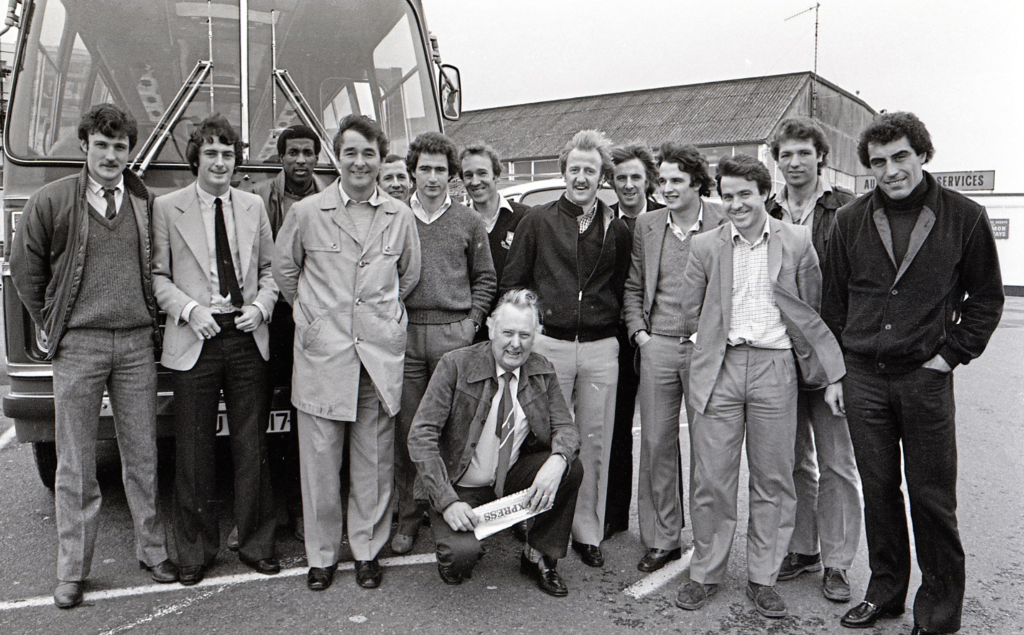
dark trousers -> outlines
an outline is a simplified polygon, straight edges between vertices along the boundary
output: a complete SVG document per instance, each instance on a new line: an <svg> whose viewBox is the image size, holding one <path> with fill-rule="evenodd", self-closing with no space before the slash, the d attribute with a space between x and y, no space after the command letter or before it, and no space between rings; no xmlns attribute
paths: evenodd
<svg viewBox="0 0 1024 635"><path fill-rule="evenodd" d="M302 517L302 507L297 414L296 409L289 404L291 428L288 432L267 435L267 447L270 472L274 488L279 525ZM275 387L291 387L293 364L294 323L291 306L281 300L275 306L272 320L269 325L270 347L268 399L272 397Z"/></svg>
<svg viewBox="0 0 1024 635"><path fill-rule="evenodd" d="M222 389L226 405L234 474L234 507L240 555L252 560L273 557L274 551L275 513L266 457L265 432L268 420L267 367L251 333L244 333L234 328L233 316L216 316L221 328L219 335L205 342L198 360L190 370L173 372L175 401L176 467L173 525L180 566L211 565L219 550L219 534L216 483L215 435L218 404Z"/></svg>
<svg viewBox="0 0 1024 635"><path fill-rule="evenodd" d="M635 349L629 341L624 325L621 325L617 337L619 344L618 380L615 415L609 463L608 490L606 501L605 525L614 531L628 531L633 479L633 423L640 378L634 369L634 357Z"/></svg>
<svg viewBox="0 0 1024 635"><path fill-rule="evenodd" d="M914 622L929 631L939 633L955 632L960 627L965 584L965 558L958 531L956 512L957 455L955 429L955 409L952 374L921 368L903 374L876 374L871 367L848 358L844 389L848 422L863 489L865 521L871 576L865 599L877 605L895 608L904 606L911 574L910 545L901 482L901 450L919 566L923 580L914 600Z"/></svg>
<svg viewBox="0 0 1024 635"><path fill-rule="evenodd" d="M577 458L563 475L551 509L534 517L526 542L531 546L554 561L565 557L575 511L578 490L583 477L583 466ZM439 564L452 567L460 574L469 574L482 554L482 546L472 531L453 531L443 518L443 514L430 507L431 524L436 544L436 556ZM529 488L539 470L551 455L547 452L536 452L519 456L517 461L509 469L506 479L506 492L513 493ZM461 501L473 507L495 500L496 496L492 487L467 488L456 485L455 490Z"/></svg>

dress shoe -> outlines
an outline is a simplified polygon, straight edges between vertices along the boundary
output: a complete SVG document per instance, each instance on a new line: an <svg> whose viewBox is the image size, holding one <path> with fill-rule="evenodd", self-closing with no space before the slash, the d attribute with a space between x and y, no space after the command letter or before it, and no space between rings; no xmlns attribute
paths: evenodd
<svg viewBox="0 0 1024 635"><path fill-rule="evenodd" d="M281 569L279 561L272 557L254 560L239 554L239 560L244 564L248 566L257 572L264 575L274 575L279 573Z"/></svg>
<svg viewBox="0 0 1024 635"><path fill-rule="evenodd" d="M762 616L770 618L778 618L785 617L787 613L785 602L775 589L774 586L762 585L752 582L748 582L746 593L749 598L754 601L755 608Z"/></svg>
<svg viewBox="0 0 1024 635"><path fill-rule="evenodd" d="M520 572L536 580L538 587L547 594L556 597L564 597L568 594L568 590L556 568L557 562L545 556L541 556L540 560L536 563L531 562L525 554L521 552Z"/></svg>
<svg viewBox="0 0 1024 635"><path fill-rule="evenodd" d="M670 550L651 548L643 557L637 565L637 569L642 572L654 572L664 567L667 563L681 558L681 548L677 548Z"/></svg>
<svg viewBox="0 0 1024 635"><path fill-rule="evenodd" d="M177 566L167 558L165 560L151 567L146 565L143 561L139 561L140 569L150 572L152 579L159 583L171 583L178 580L179 574Z"/></svg>
<svg viewBox="0 0 1024 635"><path fill-rule="evenodd" d="M789 552L785 557L779 573L777 577L777 581L787 581L795 578L804 573L821 571L821 563L820 554L808 555L793 552Z"/></svg>
<svg viewBox="0 0 1024 635"><path fill-rule="evenodd" d="M456 571L453 566L448 566L438 563L438 570L441 580L447 585L460 585L464 581L465 577Z"/></svg>
<svg viewBox="0 0 1024 635"><path fill-rule="evenodd" d="M197 584L204 579L206 571L206 567L202 565L190 565L180 567L179 572L179 583L184 586L189 586Z"/></svg>
<svg viewBox="0 0 1024 635"><path fill-rule="evenodd" d="M238 528L236 524L232 529L228 536L226 543L227 548L231 551L237 552L239 549L239 539Z"/></svg>
<svg viewBox="0 0 1024 635"><path fill-rule="evenodd" d="M356 581L359 586L365 588L378 588L382 579L382 570L377 560L374 559L369 561L356 561L355 565Z"/></svg>
<svg viewBox="0 0 1024 635"><path fill-rule="evenodd" d="M932 631L925 630L924 628L919 626L920 625L915 624L912 630L911 635L941 635Z"/></svg>
<svg viewBox="0 0 1024 635"><path fill-rule="evenodd" d="M83 599L84 581L70 581L72 582L59 581L54 591L53 597L55 605L59 608L66 609L80 605Z"/></svg>
<svg viewBox="0 0 1024 635"><path fill-rule="evenodd" d="M603 567L604 563L603 555L599 546L590 545L573 540L571 544L574 551L579 554L582 562L588 566L598 568Z"/></svg>
<svg viewBox="0 0 1024 635"><path fill-rule="evenodd" d="M897 608L878 606L868 601L864 601L859 604L848 611L840 620L841 625L848 628L870 628L879 618L892 618L900 616L904 613L904 607L901 606Z"/></svg>
<svg viewBox="0 0 1024 635"><path fill-rule="evenodd" d="M823 593L824 597L832 601L842 603L850 601L851 597L851 591L846 571L838 568L826 568L823 579Z"/></svg>
<svg viewBox="0 0 1024 635"><path fill-rule="evenodd" d="M337 563L325 568L315 567L310 568L307 575L307 585L310 590L315 591L321 591L325 590L331 586L335 572L337 568Z"/></svg>
<svg viewBox="0 0 1024 635"><path fill-rule="evenodd" d="M394 553L400 555L405 554L411 551L413 547L415 537L400 533L396 533L391 542L391 548Z"/></svg>
<svg viewBox="0 0 1024 635"><path fill-rule="evenodd" d="M703 608L707 601L717 593L718 588L718 584L705 584L693 581L690 581L679 589L676 601L676 605L680 608L687 610L697 610Z"/></svg>

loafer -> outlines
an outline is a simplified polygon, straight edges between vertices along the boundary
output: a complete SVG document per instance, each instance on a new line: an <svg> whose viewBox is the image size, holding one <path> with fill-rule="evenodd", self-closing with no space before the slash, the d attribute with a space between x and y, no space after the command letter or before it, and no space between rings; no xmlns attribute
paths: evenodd
<svg viewBox="0 0 1024 635"><path fill-rule="evenodd" d="M681 558L681 548L677 548L670 550L651 548L643 557L637 565L637 569L642 572L654 572L664 567L667 563Z"/></svg>
<svg viewBox="0 0 1024 635"><path fill-rule="evenodd" d="M179 576L179 572L177 566L167 558L165 560L151 567L147 565L143 562L139 560L140 569L145 570L149 572L153 580L159 583L171 583L177 581Z"/></svg>
<svg viewBox="0 0 1024 635"><path fill-rule="evenodd" d="M228 536L226 543L227 548L231 551L237 552L239 549L239 539L238 528L236 524L232 529Z"/></svg>
<svg viewBox="0 0 1024 635"><path fill-rule="evenodd" d="M402 533L397 533L391 541L391 548L394 553L400 555L408 553L412 550L414 543L414 536L410 536Z"/></svg>
<svg viewBox="0 0 1024 635"><path fill-rule="evenodd" d="M63 609L68 609L80 605L83 599L84 581L73 581L67 582L59 580L53 594L54 602L57 607Z"/></svg>
<svg viewBox="0 0 1024 635"><path fill-rule="evenodd" d="M892 618L900 616L904 613L904 607L885 607L879 606L867 601L864 601L859 604L848 611L840 620L841 625L848 628L870 628L879 618Z"/></svg>
<svg viewBox="0 0 1024 635"><path fill-rule="evenodd" d="M823 594L825 598L831 601L841 603L849 602L851 598L851 591L846 571L836 568L826 568L823 578Z"/></svg>
<svg viewBox="0 0 1024 635"><path fill-rule="evenodd" d="M541 556L540 560L536 563L531 562L525 554L521 552L520 567L520 572L536 580L538 587L547 594L556 597L565 597L568 593L568 589L556 568L557 562L546 556Z"/></svg>
<svg viewBox="0 0 1024 635"><path fill-rule="evenodd" d="M447 585L460 585L466 579L463 575L456 571L454 567L443 565L438 562L438 570L441 580Z"/></svg>
<svg viewBox="0 0 1024 635"><path fill-rule="evenodd" d="M770 618L778 618L785 617L787 613L786 605L784 601L773 586L762 585L752 582L748 582L746 593L749 598L753 600L755 608L762 616Z"/></svg>
<svg viewBox="0 0 1024 635"><path fill-rule="evenodd" d="M279 561L273 557L254 560L239 554L239 560L244 564L248 566L257 572L264 575L274 575L279 573L281 569Z"/></svg>
<svg viewBox="0 0 1024 635"><path fill-rule="evenodd" d="M693 581L689 581L679 589L676 601L677 606L685 610L698 610L704 607L709 599L717 593L718 588L718 584L705 584Z"/></svg>
<svg viewBox="0 0 1024 635"><path fill-rule="evenodd" d="M307 574L307 587L313 591L321 591L325 590L331 586L337 567L337 563L325 568L315 567L311 567Z"/></svg>
<svg viewBox="0 0 1024 635"><path fill-rule="evenodd" d="M808 555L791 552L785 557L779 573L777 577L777 581L786 581L791 580L804 573L817 572L822 569L820 554Z"/></svg>
<svg viewBox="0 0 1024 635"><path fill-rule="evenodd" d="M603 567L604 563L603 555L599 546L591 545L572 540L572 549L578 553L582 562L588 566L598 568Z"/></svg>
<svg viewBox="0 0 1024 635"><path fill-rule="evenodd" d="M381 584L382 578L382 569L376 559L368 561L355 561L355 571L357 584L363 588L377 588Z"/></svg>
<svg viewBox="0 0 1024 635"><path fill-rule="evenodd" d="M204 579L206 571L206 567L202 565L190 565L180 567L179 572L179 583L184 586L189 586L197 584Z"/></svg>

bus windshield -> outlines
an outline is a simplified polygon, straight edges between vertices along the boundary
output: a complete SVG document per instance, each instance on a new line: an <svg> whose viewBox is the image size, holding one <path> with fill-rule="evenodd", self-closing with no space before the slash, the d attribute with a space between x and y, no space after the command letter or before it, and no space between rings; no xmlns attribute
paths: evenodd
<svg viewBox="0 0 1024 635"><path fill-rule="evenodd" d="M185 164L186 141L194 128L211 113L221 113L237 128L248 120L249 165L279 164L275 141L281 129L301 121L294 106L273 83L274 39L277 68L286 70L330 137L341 119L352 112L366 115L380 122L396 152L404 153L410 140L422 131L440 129L432 93L429 60L414 10L407 0L219 0L214 2L173 0L34 0L30 23L23 29L20 62L12 93L13 106L6 130L6 152L20 160L80 160L84 157L77 136L78 120L91 105L109 101L131 110L139 124L139 140L131 155L139 151L198 62L211 59L213 68L155 159L157 163ZM242 60L247 58L247 98L242 97ZM248 42L246 55L242 56L243 28ZM325 147L319 162L328 165Z"/></svg>

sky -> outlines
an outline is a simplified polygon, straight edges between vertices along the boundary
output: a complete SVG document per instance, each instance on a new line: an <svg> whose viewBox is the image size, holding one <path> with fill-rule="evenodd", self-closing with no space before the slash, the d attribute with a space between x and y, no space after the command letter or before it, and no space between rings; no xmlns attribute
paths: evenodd
<svg viewBox="0 0 1024 635"><path fill-rule="evenodd" d="M429 30L438 37L443 61L460 67L466 110L530 102L812 70L814 66L814 11L785 20L812 7L815 0L513 0L423 0ZM908 110L917 114L929 129L937 155L925 168L934 171L995 170L995 192L1024 192L1024 3L1013 0L819 0L818 75L861 98L876 111Z"/></svg>

